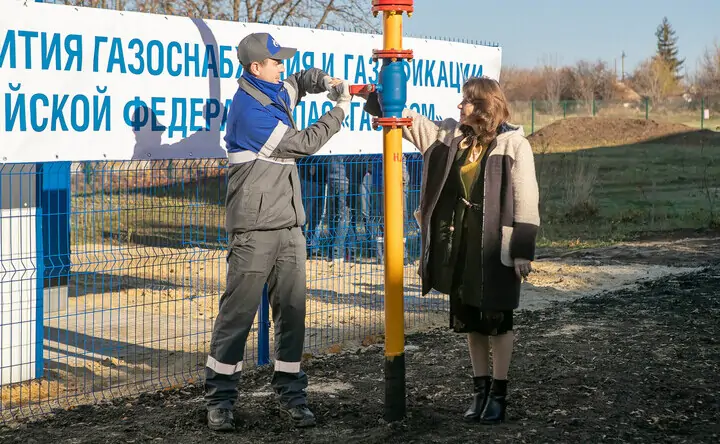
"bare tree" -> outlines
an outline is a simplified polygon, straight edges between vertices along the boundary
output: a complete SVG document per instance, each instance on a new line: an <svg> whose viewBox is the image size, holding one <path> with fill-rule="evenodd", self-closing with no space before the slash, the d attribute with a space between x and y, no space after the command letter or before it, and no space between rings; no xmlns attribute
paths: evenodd
<svg viewBox="0 0 720 444"><path fill-rule="evenodd" d="M251 22L267 22L287 25L306 26L316 28L345 29L378 32L380 21L373 17L371 11L371 2L366 0L246 0L246 16L235 15L234 19Z"/></svg>
<svg viewBox="0 0 720 444"><path fill-rule="evenodd" d="M572 70L572 88L575 98L584 101L592 113L595 99L612 99L614 92L614 85L615 77L613 72L608 67L605 61L599 60L593 63L585 60L580 60Z"/></svg>
<svg viewBox="0 0 720 444"><path fill-rule="evenodd" d="M640 64L631 78L631 83L634 89L651 100L651 103L656 106L661 104L672 94L677 91L677 81L675 76L675 72L671 64L659 57L654 56L647 59Z"/></svg>
<svg viewBox="0 0 720 444"><path fill-rule="evenodd" d="M720 94L720 43L715 43L713 47L707 49L701 59L698 66L695 83L700 93L705 95L712 94Z"/></svg>
<svg viewBox="0 0 720 444"><path fill-rule="evenodd" d="M592 64L589 62L583 60L578 62L573 71L574 77L574 86L575 96L592 106L595 95L596 87Z"/></svg>
<svg viewBox="0 0 720 444"><path fill-rule="evenodd" d="M544 85L543 98L547 103L548 108L552 116L556 116L559 111L561 98L565 88L565 83L566 79L558 62L557 54L553 56L545 55L541 63L541 69L542 81Z"/></svg>
<svg viewBox="0 0 720 444"><path fill-rule="evenodd" d="M500 77L499 81L502 86L506 96L509 101L529 101L533 99L538 99L542 97L542 77L539 71L535 69L520 68L512 66L506 66L501 69Z"/></svg>
<svg viewBox="0 0 720 444"><path fill-rule="evenodd" d="M90 7L107 8L192 17L238 21L256 23L271 23L280 25L335 29L362 32L379 32L381 21L371 15L371 0L64 0L65 4Z"/></svg>

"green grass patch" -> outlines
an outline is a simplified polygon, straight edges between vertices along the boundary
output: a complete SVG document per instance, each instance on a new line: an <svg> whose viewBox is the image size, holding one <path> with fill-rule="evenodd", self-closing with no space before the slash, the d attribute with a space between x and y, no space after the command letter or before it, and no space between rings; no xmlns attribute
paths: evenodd
<svg viewBox="0 0 720 444"><path fill-rule="evenodd" d="M541 199L541 226L539 236L539 246L566 248L600 246L633 239L643 234L693 229L720 228L720 147L655 144L633 145L536 154L535 159ZM111 192L100 193L103 183L90 187L78 187L73 197L72 241L75 245L113 241L149 246L222 248L226 240L224 203L226 188L225 175L221 175L194 180L169 180L165 185L135 188L114 186Z"/></svg>
<svg viewBox="0 0 720 444"><path fill-rule="evenodd" d="M225 230L225 209L224 205L225 187L224 177L205 178L202 182L178 183L160 187L149 187L133 189L121 189L113 193L92 193L75 194L72 199L72 243L78 245L103 242L107 240L156 247L186 248L191 247L222 248L227 237Z"/></svg>
<svg viewBox="0 0 720 444"><path fill-rule="evenodd" d="M606 147L559 153L538 153L535 157L538 179L541 190L541 215L540 246L582 247L603 245L631 239L648 232L711 228L720 227L720 148L712 147L653 144L638 144L615 147Z"/></svg>

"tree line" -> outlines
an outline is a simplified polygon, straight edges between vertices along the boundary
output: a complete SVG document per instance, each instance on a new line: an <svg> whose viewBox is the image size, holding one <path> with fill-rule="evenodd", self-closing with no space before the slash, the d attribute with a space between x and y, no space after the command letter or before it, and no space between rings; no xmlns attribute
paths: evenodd
<svg viewBox="0 0 720 444"><path fill-rule="evenodd" d="M666 16L654 32L658 43L656 53L641 62L633 72L626 76L622 73L622 84L628 88L619 87L616 69L604 60L589 61L582 60L571 66L560 66L556 57L546 56L536 68L504 67L501 74L501 81L510 101L522 101L539 100L554 102L570 100L584 101L601 100L634 100L642 100L645 96L654 104L661 104L671 97L683 96L687 100L694 100L713 95L720 95L720 44L716 43L711 47L707 48L694 75L687 77L683 74L685 60L679 57L678 36ZM636 93L628 95L628 91Z"/></svg>
<svg viewBox="0 0 720 444"><path fill-rule="evenodd" d="M510 101L541 100L554 103L569 100L589 102L596 100L642 100L645 96L654 104L660 104L671 97L681 96L696 99L702 96L720 95L720 42L706 49L693 76L686 78L683 74L684 60L679 57L678 36L666 16L655 30L657 52L641 62L635 70L627 76L621 72L623 89L618 87L616 68L603 60L581 60L571 66L561 66L557 56L545 56L538 67L531 68L503 67L499 78ZM370 16L371 0L59 0L69 5L105 8L201 18L333 29L352 29L363 32L379 32L379 21Z"/></svg>
<svg viewBox="0 0 720 444"><path fill-rule="evenodd" d="M279 25L334 29L356 29L360 31L377 31L378 24L371 14L371 0L366 0L55 0L55 2L70 5L152 13L199 18L247 22L252 23L271 23Z"/></svg>

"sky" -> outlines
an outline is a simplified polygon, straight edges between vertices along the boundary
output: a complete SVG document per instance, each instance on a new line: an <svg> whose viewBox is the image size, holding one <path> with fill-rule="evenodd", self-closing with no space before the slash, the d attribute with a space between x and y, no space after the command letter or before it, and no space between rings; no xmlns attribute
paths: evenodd
<svg viewBox="0 0 720 444"><path fill-rule="evenodd" d="M692 73L706 49L716 43L720 44L720 0L577 0L415 0L415 12L411 18L404 17L404 32L413 36L436 36L498 42L502 48L502 66L532 67L538 65L544 57L557 58L560 65L569 65L583 59L591 60L604 59L613 69L617 58L618 75L621 68L621 54L625 52L625 71L630 73L639 62L653 54L656 49L655 31L665 15L676 32L681 59L686 58L688 73Z"/></svg>

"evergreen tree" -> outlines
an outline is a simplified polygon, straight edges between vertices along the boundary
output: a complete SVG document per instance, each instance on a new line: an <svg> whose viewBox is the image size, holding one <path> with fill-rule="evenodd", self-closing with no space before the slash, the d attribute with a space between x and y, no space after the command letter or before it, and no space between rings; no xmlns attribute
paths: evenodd
<svg viewBox="0 0 720 444"><path fill-rule="evenodd" d="M674 30L666 17L664 17L662 23L658 26L655 34L657 38L657 57L658 57L668 64L674 74L676 79L679 80L683 77L680 73L680 70L685 60L678 58L679 51L677 45L676 31Z"/></svg>

